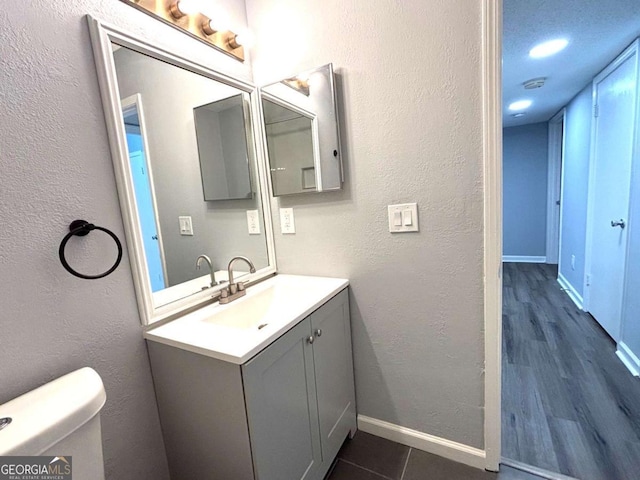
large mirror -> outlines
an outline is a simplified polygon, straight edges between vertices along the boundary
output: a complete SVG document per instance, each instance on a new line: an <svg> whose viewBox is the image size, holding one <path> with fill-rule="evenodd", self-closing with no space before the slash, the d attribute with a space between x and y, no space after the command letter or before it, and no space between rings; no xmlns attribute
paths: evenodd
<svg viewBox="0 0 640 480"><path fill-rule="evenodd" d="M266 198L261 188L265 171L258 161L259 154L252 111L258 111L257 91L249 85L220 75L165 52L161 52L95 21L93 25L94 43L98 40L101 57L97 59L104 94L110 99L105 106L114 158L122 209L127 219L127 236L144 324L148 324L213 298L228 279L226 267L232 257L241 255L249 258L258 270L256 274L234 270L234 278L253 281L275 272L270 223L265 211Z"/></svg>
<svg viewBox="0 0 640 480"><path fill-rule="evenodd" d="M279 196L336 190L342 189L343 173L336 101L335 80L332 63L313 70L261 87L262 106L273 196Z"/></svg>

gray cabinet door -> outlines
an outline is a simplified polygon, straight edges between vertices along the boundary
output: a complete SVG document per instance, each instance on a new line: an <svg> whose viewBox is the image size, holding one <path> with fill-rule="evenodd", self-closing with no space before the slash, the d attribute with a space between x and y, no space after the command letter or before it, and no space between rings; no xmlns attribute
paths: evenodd
<svg viewBox="0 0 640 480"><path fill-rule="evenodd" d="M322 452L323 462L332 462L349 432L355 433L356 421L352 350L349 314L348 291L344 290L310 316L314 339L313 346Z"/></svg>
<svg viewBox="0 0 640 480"><path fill-rule="evenodd" d="M307 318L243 366L243 378L255 474L257 480L292 480L316 478L321 462L321 457L312 344L308 342L311 335L310 320Z"/></svg>

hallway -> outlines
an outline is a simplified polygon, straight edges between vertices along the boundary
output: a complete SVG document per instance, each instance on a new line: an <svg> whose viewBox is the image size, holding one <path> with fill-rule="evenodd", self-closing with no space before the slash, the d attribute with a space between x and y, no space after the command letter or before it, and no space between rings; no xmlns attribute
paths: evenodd
<svg viewBox="0 0 640 480"><path fill-rule="evenodd" d="M633 377L615 354L615 345L593 318L575 306L556 281L557 269L556 265L515 263L505 263L503 282L503 334L502 457L585 480L632 480L640 476L640 379Z"/></svg>

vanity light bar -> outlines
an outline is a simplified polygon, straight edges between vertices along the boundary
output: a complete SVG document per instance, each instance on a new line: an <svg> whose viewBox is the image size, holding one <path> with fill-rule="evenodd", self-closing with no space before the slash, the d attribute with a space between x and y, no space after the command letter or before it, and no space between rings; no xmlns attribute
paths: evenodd
<svg viewBox="0 0 640 480"><path fill-rule="evenodd" d="M120 0L125 3L136 8L169 25L238 60L243 62L245 57L244 48L248 45L244 45L239 40L239 35L233 32L225 30L220 30L220 25L202 13L195 11L194 0Z"/></svg>

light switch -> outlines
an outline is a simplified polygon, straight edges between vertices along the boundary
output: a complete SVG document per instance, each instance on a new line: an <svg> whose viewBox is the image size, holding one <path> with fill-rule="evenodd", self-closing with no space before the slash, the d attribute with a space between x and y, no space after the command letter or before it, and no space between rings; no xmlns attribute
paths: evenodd
<svg viewBox="0 0 640 480"><path fill-rule="evenodd" d="M419 231L417 204L415 203L407 204L389 205L388 210L389 232L394 233L415 232Z"/></svg>
<svg viewBox="0 0 640 480"><path fill-rule="evenodd" d="M412 224L412 211L409 209L405 209L402 213L403 221L403 225L406 226L411 226Z"/></svg>
<svg viewBox="0 0 640 480"><path fill-rule="evenodd" d="M191 216L179 216L179 221L180 235L190 236L194 235L193 231L192 220Z"/></svg>
<svg viewBox="0 0 640 480"><path fill-rule="evenodd" d="M295 234L295 224L293 210L292 208L280 208L280 214L281 232L284 234Z"/></svg>
<svg viewBox="0 0 640 480"><path fill-rule="evenodd" d="M258 210L247 210L247 215L248 231L249 235L260 235L260 227L259 214Z"/></svg>

